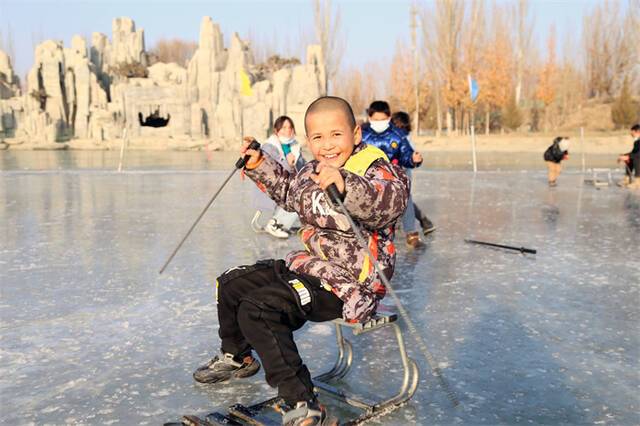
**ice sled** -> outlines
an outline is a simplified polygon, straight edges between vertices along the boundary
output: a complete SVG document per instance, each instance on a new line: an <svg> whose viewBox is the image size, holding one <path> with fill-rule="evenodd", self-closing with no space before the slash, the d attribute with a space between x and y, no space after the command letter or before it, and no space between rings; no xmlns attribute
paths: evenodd
<svg viewBox="0 0 640 426"><path fill-rule="evenodd" d="M602 187L606 187L611 186L613 182L611 169L607 168L594 168L589 170L592 174L592 178L584 179L584 183L587 184L592 185L597 188ZM608 178L605 180L601 180L599 175L604 175Z"/></svg>
<svg viewBox="0 0 640 426"><path fill-rule="evenodd" d="M349 418L340 418L340 425L357 425L383 416L399 408L409 401L416 392L419 379L419 371L416 364L407 354L401 329L397 323L397 315L380 313L366 323L350 323L340 319L333 320L335 328L338 351L337 359L330 370L313 378L315 389L324 403L330 402L322 396L330 397L337 404L356 412ZM353 345L344 337L344 329L351 329L354 336L375 332L391 326L395 334L396 348L403 370L402 383L395 394L384 396L367 397L353 394L340 388L340 381L349 373L354 361ZM229 407L227 413L215 411L201 417L190 415L185 416L178 422L164 424L167 426L249 425L270 426L281 425L281 414L276 410L281 400L275 397L249 406L235 404ZM379 387L388 387L386 382ZM330 410L329 415L334 416L334 412Z"/></svg>

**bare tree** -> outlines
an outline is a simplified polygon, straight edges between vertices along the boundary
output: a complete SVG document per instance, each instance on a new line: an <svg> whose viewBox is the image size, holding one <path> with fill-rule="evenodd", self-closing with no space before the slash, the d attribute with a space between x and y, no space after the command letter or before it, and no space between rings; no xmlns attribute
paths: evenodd
<svg viewBox="0 0 640 426"><path fill-rule="evenodd" d="M316 38L321 47L323 59L326 71L325 76L325 90L329 93L329 84L332 83L337 72L344 52L345 45L341 29L341 15L338 7L334 16L332 12L331 0L313 0L314 24Z"/></svg>
<svg viewBox="0 0 640 426"><path fill-rule="evenodd" d="M481 91L479 101L483 104L485 112L485 133L489 133L491 129L491 113L505 110L509 102L513 100L513 111L518 108L515 102L515 94L513 90L513 56L503 53L512 51L512 40L509 31L507 9L494 3L492 8L489 29L487 36L488 41L482 50L482 59L483 65L478 74Z"/></svg>
<svg viewBox="0 0 640 426"><path fill-rule="evenodd" d="M557 66L555 85L555 99L547 108L545 121L548 117L553 128L561 127L566 123L571 126L579 125L583 126L587 124L582 118L581 109L586 98L585 81L585 74L581 68L577 66L580 62L581 50L577 48L573 35L577 33L572 27L565 28L564 39L560 45L562 48L560 59L556 61ZM534 70L538 66L531 66ZM537 82L539 87L540 81Z"/></svg>
<svg viewBox="0 0 640 426"><path fill-rule="evenodd" d="M481 69L483 65L482 57L483 49L486 44L486 13L484 4L484 0L470 0L470 12L468 20L464 26L464 30L461 36L463 55L462 76L468 75L474 77L477 81ZM469 115L468 124L475 120L475 106L470 97L464 95L460 114L462 118L465 114L463 108L467 110ZM466 131L468 126L463 126L463 120L461 119L458 127Z"/></svg>
<svg viewBox="0 0 640 426"><path fill-rule="evenodd" d="M251 47L251 51L253 55L253 63L262 63L268 60L268 58L278 54L278 45L279 45L276 31L274 30L270 37L262 34L258 34L253 28L250 27L246 40Z"/></svg>
<svg viewBox="0 0 640 426"><path fill-rule="evenodd" d="M619 68L622 75L618 75L614 87L616 95L620 95L625 78L629 79L632 96L640 96L640 0L628 0L627 11L623 26L623 35L620 47L621 64Z"/></svg>
<svg viewBox="0 0 640 426"><path fill-rule="evenodd" d="M368 98L370 95L364 92L365 88L365 79L361 71L354 68L348 70L339 72L341 78L337 79L334 85L334 93L339 96L347 100L350 104L355 114L359 115L364 111L368 104Z"/></svg>
<svg viewBox="0 0 640 426"><path fill-rule="evenodd" d="M250 45L253 55L254 63L263 63L269 60L269 58L276 56L289 58L304 59L306 55L306 47L313 42L313 37L306 29L301 27L298 32L292 37L289 32L283 35L275 30L270 34L257 33L254 29L250 29L246 38Z"/></svg>
<svg viewBox="0 0 640 426"><path fill-rule="evenodd" d="M588 91L589 97L609 99L618 93L626 76L637 77L640 72L638 62L639 31L637 10L640 5L639 0L629 0L627 17L621 15L620 1L616 0L605 0L603 4L596 6L592 14L585 18L583 26L583 41L586 54L586 67L588 82Z"/></svg>
<svg viewBox="0 0 640 426"><path fill-rule="evenodd" d="M181 66L186 66L189 60L190 60L198 46L196 42L188 41L175 38L171 39L160 39L149 53L156 58L158 62L169 63L175 63Z"/></svg>
<svg viewBox="0 0 640 426"><path fill-rule="evenodd" d="M515 69L516 73L515 92L515 103L519 105L522 98L522 90L524 75L527 63L528 54L530 49L532 33L534 25L534 18L531 17L529 11L529 4L528 0L518 0L514 7L514 17L513 21L515 28L511 31L515 38L514 42L515 50Z"/></svg>
<svg viewBox="0 0 640 426"><path fill-rule="evenodd" d="M461 59L461 36L465 5L464 0L443 0L436 3L435 10L422 9L422 25L425 50L425 56L432 69L435 80L434 86L439 90L446 110L447 131L449 135L454 128L454 119L456 107L461 103L466 84L466 76L461 75L460 71ZM439 98L436 105L440 106Z"/></svg>
<svg viewBox="0 0 640 426"><path fill-rule="evenodd" d="M398 40L393 58L391 62L389 77L387 81L387 90L389 100L394 111L402 110L408 113L414 117L413 128L417 131L418 124L424 119L426 119L432 95L427 73L420 75L416 83L414 76L414 61L410 50L399 40ZM417 87L417 104L421 107L416 121L416 113L418 113L416 106L416 85Z"/></svg>

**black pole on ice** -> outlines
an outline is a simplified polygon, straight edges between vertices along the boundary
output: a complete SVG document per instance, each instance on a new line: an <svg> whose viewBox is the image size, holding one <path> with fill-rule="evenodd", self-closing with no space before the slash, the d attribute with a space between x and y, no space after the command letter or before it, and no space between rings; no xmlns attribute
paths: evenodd
<svg viewBox="0 0 640 426"><path fill-rule="evenodd" d="M518 251L522 253L535 254L537 253L537 250L523 247L517 247L506 245L492 243L468 239L463 240L467 243L469 243L487 246L500 248Z"/></svg>
<svg viewBox="0 0 640 426"><path fill-rule="evenodd" d="M234 168L207 204L183 238L169 257L158 273L162 274L168 265L186 240L214 201L236 171L243 168L250 157L248 154L243 157L240 157L235 164ZM247 149L252 149L256 150L260 148L260 144L255 140L253 140Z"/></svg>
<svg viewBox="0 0 640 426"><path fill-rule="evenodd" d="M326 190L333 203L339 207L341 211L346 217L358 240L360 245L365 249L380 279L386 287L393 299L401 315L413 337L431 369L454 406L459 406L459 401L445 379L437 363L428 349L425 343L394 290L371 251L361 231L354 221L343 203L338 190L335 184L331 184Z"/></svg>

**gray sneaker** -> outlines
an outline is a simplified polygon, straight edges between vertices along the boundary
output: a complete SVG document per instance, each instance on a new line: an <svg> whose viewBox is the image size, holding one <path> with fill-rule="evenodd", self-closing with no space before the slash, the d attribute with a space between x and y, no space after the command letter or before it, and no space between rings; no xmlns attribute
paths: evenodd
<svg viewBox="0 0 640 426"><path fill-rule="evenodd" d="M249 377L257 373L261 367L259 361L249 355L243 358L242 362L237 362L232 354L226 353L221 356L216 356L206 364L198 368L193 374L194 379L201 383L216 383L228 381L232 379Z"/></svg>
<svg viewBox="0 0 640 426"><path fill-rule="evenodd" d="M295 407L285 411L283 415L282 422L283 426L331 426L339 424L335 419L327 417L326 409L316 401L300 401L302 402L297 402Z"/></svg>

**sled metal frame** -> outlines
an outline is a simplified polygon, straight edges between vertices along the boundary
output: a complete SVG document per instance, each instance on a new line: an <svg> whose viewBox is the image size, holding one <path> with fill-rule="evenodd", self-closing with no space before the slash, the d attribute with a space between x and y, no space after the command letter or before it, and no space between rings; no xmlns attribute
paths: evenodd
<svg viewBox="0 0 640 426"><path fill-rule="evenodd" d="M341 423L347 425L357 425L386 414L402 406L414 395L418 385L419 371L416 364L407 354L402 333L397 321L397 314L379 314L365 323L350 323L340 319L332 320L335 326L338 349L338 357L333 367L327 372L315 377L313 381L317 391L356 408L363 410L363 414L353 420ZM387 327L393 328L396 340L398 353L402 362L403 370L402 384L396 394L386 399L378 400L367 399L338 389L330 384L345 377L351 369L353 362L353 348L351 343L344 337L343 328L350 328L355 336L372 332Z"/></svg>
<svg viewBox="0 0 640 426"><path fill-rule="evenodd" d="M588 171L593 174L591 179L584 179L584 183L592 185L597 188L601 187L605 187L612 186L613 184L612 172L610 168L593 168ZM599 177L600 174L605 174L608 178L605 180L600 180Z"/></svg>
<svg viewBox="0 0 640 426"><path fill-rule="evenodd" d="M262 214L262 210L257 210L253 217L251 221L251 227L254 232L259 234L263 233L266 233L264 226L260 225L259 220Z"/></svg>
<svg viewBox="0 0 640 426"><path fill-rule="evenodd" d="M337 358L332 368L328 371L313 378L315 391L331 397L340 402L361 410L362 414L353 419L339 422L343 425L358 425L385 415L407 403L417 390L419 378L419 371L416 364L407 354L402 333L397 321L397 314L378 314L366 323L350 323L338 318L332 321L335 327L338 350ZM390 397L380 400L374 400L346 392L330 384L345 377L353 366L353 346L344 336L343 329L350 328L355 336L373 332L390 326L394 331L398 352L403 368L402 382L397 393ZM263 413L267 410L277 411L277 406L280 402L280 398L275 397L247 407L241 404L235 404L229 407L228 414L213 412L204 417L184 416L179 423L169 423L165 425L202 426L220 425L243 426L249 425L262 426L273 426L282 424Z"/></svg>

